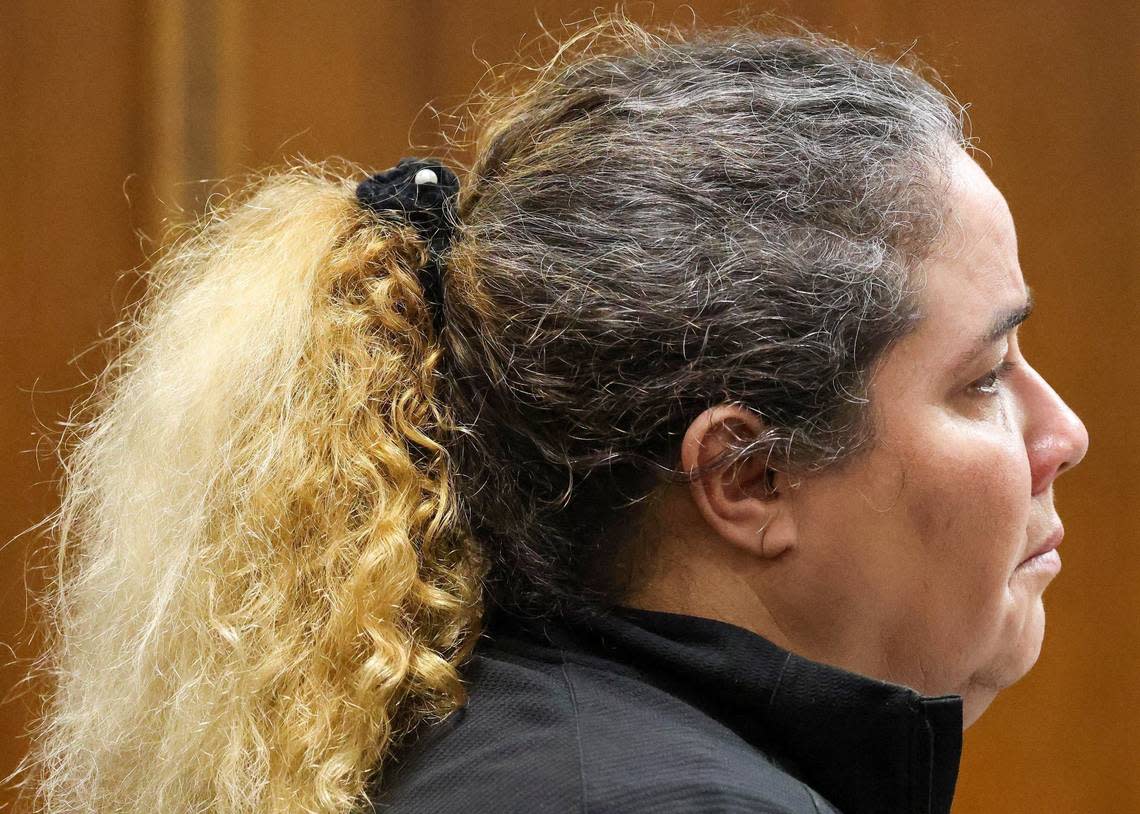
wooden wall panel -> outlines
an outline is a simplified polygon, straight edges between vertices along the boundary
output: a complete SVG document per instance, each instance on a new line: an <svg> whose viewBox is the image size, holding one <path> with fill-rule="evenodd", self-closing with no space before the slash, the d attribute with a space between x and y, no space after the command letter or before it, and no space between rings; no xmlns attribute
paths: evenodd
<svg viewBox="0 0 1140 814"><path fill-rule="evenodd" d="M136 122L140 63L138 22L124 4L89 5L46 2L10 2L0 5L0 274L3 288L0 328L0 366L5 380L0 392L0 693L0 773L8 774L24 751L22 732L37 701L36 688L20 681L36 645L34 612L27 591L41 586L40 571L28 565L37 538L23 531L54 508L52 453L41 438L41 427L62 418L84 374L98 370L101 360L81 353L100 330L111 324L129 292L129 281L118 276L141 260L129 197L136 193L133 158L140 148ZM12 795L0 789L0 810Z"/></svg>
<svg viewBox="0 0 1140 814"><path fill-rule="evenodd" d="M292 0L110 0L97 4L11 0L0 7L0 264L7 283L2 331L4 490L0 568L2 668L0 774L15 766L32 697L18 681L34 644L24 584L38 585L36 570L25 573L25 557L39 541L24 531L53 507L51 450L35 453L41 423L62 418L83 375L98 369L99 358L67 362L88 345L134 293L128 270L143 259L139 235L157 238L166 220L196 213L219 180L295 157L341 156L376 169L437 147L429 101L445 112L461 101L490 64L510 60L522 39L589 15L594 4L556 0L354 0L339 3ZM934 66L969 109L977 142L992 158L985 168L1009 200L1017 224L1023 269L1040 305L1022 333L1027 354L1087 423L1093 443L1083 465L1057 483L1057 502L1067 528L1064 571L1047 591L1048 624L1042 657L1027 678L1003 694L967 735L956 812L1139 812L1140 676L1140 485L1128 461L1137 459L1138 324L1137 241L1140 164L1137 157L1140 18L1131 0L913 3L902 0L807 0L769 2L631 2L639 19L729 22L736 6L785 13L864 45L886 41L888 54L910 47Z"/></svg>

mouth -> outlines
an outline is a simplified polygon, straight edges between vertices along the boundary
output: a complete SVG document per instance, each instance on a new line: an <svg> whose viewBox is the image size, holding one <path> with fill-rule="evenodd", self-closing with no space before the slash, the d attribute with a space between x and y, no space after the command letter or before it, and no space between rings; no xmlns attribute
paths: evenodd
<svg viewBox="0 0 1140 814"><path fill-rule="evenodd" d="M1019 563L1019 567L1023 566L1041 556L1054 551L1058 548L1064 535L1064 526L1058 525L1056 529L1035 549Z"/></svg>

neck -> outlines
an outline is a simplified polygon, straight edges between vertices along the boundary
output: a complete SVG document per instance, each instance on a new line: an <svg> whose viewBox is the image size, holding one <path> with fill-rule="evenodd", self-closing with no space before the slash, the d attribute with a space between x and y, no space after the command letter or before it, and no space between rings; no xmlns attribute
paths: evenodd
<svg viewBox="0 0 1140 814"><path fill-rule="evenodd" d="M655 557L656 573L643 580L640 588L624 597L621 604L650 611L660 611L719 620L753 632L781 648L813 661L841 668L847 671L912 688L921 694L931 696L952 693L962 695L964 729L976 721L996 696L998 690L973 681L952 690L919 686L894 674L877 654L861 646L853 624L850 631L835 631L827 641L802 635L792 620L774 611L764 595L763 586L772 581L793 578L783 570L786 563L757 560L753 557L734 556L731 548L719 550L715 540L680 546L681 551L702 551L702 557L681 557L673 551L659 551Z"/></svg>

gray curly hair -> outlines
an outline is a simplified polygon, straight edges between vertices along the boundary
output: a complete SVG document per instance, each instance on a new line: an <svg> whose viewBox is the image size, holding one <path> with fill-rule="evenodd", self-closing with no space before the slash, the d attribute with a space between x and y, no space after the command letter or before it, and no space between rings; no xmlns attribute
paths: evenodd
<svg viewBox="0 0 1140 814"><path fill-rule="evenodd" d="M955 145L964 146L964 108L921 76L922 66L887 62L810 31L762 33L747 27L710 29L676 42L633 26L608 39L594 29L583 55L550 63L522 94L498 102L460 199L462 230L450 260L447 401L468 429L447 443L456 461L457 490L475 534L490 552L492 595L500 605L529 614L566 613L621 599L615 566L645 512L635 508L662 483L694 479L704 471L678 472L679 445L691 420L713 404L735 401L761 415L767 431L742 441L705 471L761 453L782 471L808 473L836 465L866 448L875 435L866 396L869 372L886 347L916 323L915 266L937 237L942 219L940 178Z"/></svg>

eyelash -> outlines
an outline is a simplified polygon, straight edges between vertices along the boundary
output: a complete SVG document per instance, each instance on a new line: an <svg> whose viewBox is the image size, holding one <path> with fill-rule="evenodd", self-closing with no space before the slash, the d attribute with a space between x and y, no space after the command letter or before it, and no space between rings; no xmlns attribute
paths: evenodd
<svg viewBox="0 0 1140 814"><path fill-rule="evenodd" d="M999 391L996 386L1015 365L1011 362L1003 360L1000 364L980 379L974 382L970 387L971 391L986 397L991 397L997 395ZM982 385L983 382L987 384Z"/></svg>

